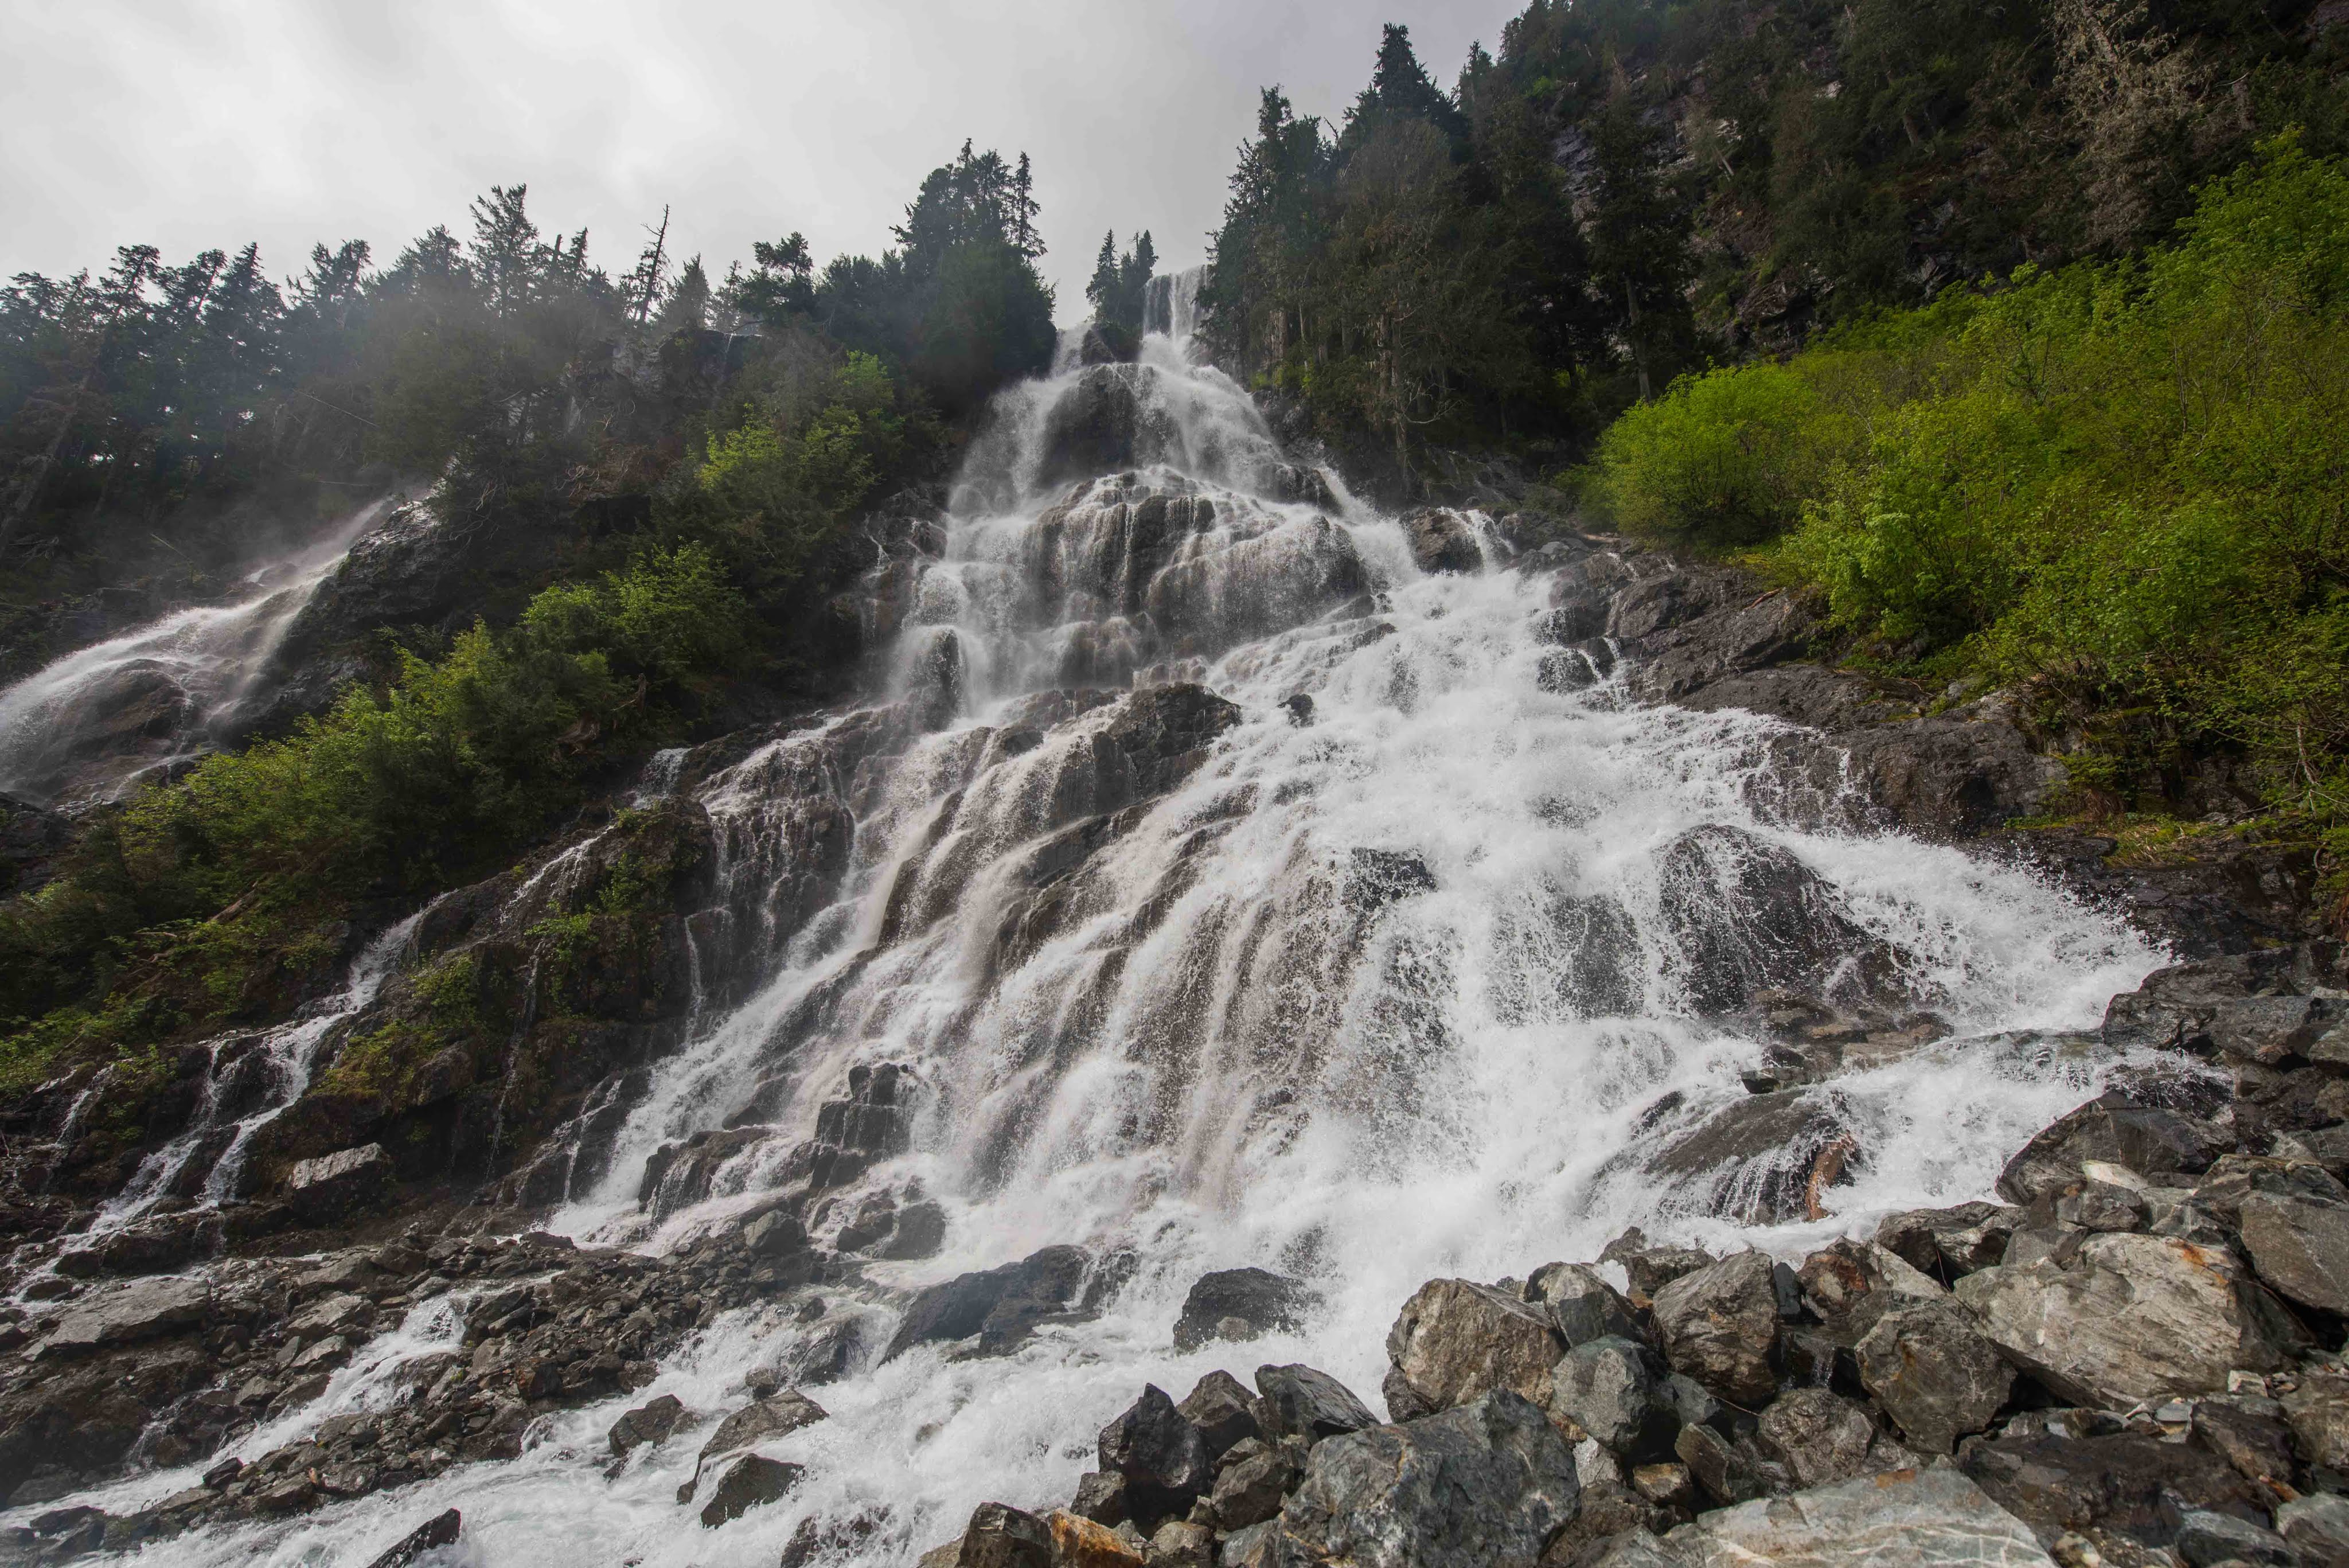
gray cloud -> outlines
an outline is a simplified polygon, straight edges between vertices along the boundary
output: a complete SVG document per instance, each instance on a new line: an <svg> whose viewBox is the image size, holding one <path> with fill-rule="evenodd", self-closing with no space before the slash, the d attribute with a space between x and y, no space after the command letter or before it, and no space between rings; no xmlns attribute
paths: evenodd
<svg viewBox="0 0 2349 1568"><path fill-rule="evenodd" d="M962 142L1032 155L1063 320L1082 313L1081 288L1102 231L1150 228L1168 266L1197 261L1218 218L1236 147L1252 130L1258 87L1280 82L1303 113L1339 114L1367 78L1381 21L1406 22L1428 67L1448 88L1475 37L1492 46L1512 4L1303 4L1297 0L1035 0L1019 8L948 0L870 0L861 5L502 0L361 5L333 1L0 0L0 89L8 152L0 164L0 274L100 266L119 243L156 243L171 259L256 239L274 275L296 272L314 242L367 238L381 262L436 222L464 232L465 202L494 182L529 182L533 212L546 230L590 228L592 259L623 271L665 202L673 207L672 242L720 269L757 240L802 230L818 255L880 250L920 178Z"/></svg>

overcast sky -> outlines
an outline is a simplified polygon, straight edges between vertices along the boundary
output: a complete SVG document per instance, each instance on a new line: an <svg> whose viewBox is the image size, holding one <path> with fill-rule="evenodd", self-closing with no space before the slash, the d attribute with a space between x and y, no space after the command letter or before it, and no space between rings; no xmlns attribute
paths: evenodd
<svg viewBox="0 0 2349 1568"><path fill-rule="evenodd" d="M256 239L273 276L298 272L316 240L368 239L380 265L435 222L466 234L466 202L492 183L528 182L531 212L547 232L589 227L591 261L624 272L667 202L677 252L704 254L715 277L756 240L803 231L817 256L880 250L922 176L971 137L979 148L1031 154L1061 319L1076 318L1102 232L1152 229L1164 271L1202 259L1239 142L1252 131L1258 87L1279 82L1303 113L1338 114L1367 79L1383 21L1403 21L1438 83L1451 87L1473 39L1495 43L1509 1L1042 0L989 5L960 0L851 0L837 4L555 0L1 0L0 275L102 266L120 243L155 243L171 261Z"/></svg>

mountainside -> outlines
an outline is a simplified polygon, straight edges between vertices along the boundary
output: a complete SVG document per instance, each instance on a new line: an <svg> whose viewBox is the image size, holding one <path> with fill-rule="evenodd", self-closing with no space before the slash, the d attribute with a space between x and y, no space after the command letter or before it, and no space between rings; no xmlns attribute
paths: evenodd
<svg viewBox="0 0 2349 1568"><path fill-rule="evenodd" d="M134 246L104 279L20 279L0 306L6 670L0 744L0 1561L1133 1568L1650 1568L1660 1563L2349 1563L2349 962L2342 950L2341 335L2349 321L2349 171L2333 155L2331 7L2153 13L2071 0L2047 8L1532 6L1442 92L1393 27L1343 126L1301 123L1270 93L1206 268L1155 277L1149 235L1103 242L1084 325L1054 333L1027 166L968 148L923 182L890 253L816 267L796 234L719 279L653 245L616 280L502 188L378 273L347 245L281 298L251 253L171 268Z"/></svg>

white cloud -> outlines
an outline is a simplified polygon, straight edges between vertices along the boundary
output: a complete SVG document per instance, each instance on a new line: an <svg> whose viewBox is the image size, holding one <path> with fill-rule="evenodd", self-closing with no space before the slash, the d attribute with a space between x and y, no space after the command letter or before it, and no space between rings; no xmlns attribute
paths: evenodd
<svg viewBox="0 0 2349 1568"><path fill-rule="evenodd" d="M1040 1L1016 7L944 0L866 0L860 5L508 0L357 5L336 1L0 0L0 108L8 155L0 163L0 274L100 266L125 242L160 244L170 259L257 239L273 274L296 272L313 242L367 238L382 261L435 222L464 232L466 202L493 183L529 182L533 213L548 231L590 227L593 257L623 271L665 202L673 208L672 242L721 268L757 240L803 230L818 255L880 250L921 177L970 137L980 148L1031 154L1064 318L1081 310L1081 286L1103 229L1150 229L1168 265L1197 260L1219 215L1235 149L1252 130L1258 87L1280 82L1302 112L1337 116L1367 78L1383 20L1404 21L1431 72L1449 87L1473 37L1493 45L1509 4L1306 5L1296 0Z"/></svg>

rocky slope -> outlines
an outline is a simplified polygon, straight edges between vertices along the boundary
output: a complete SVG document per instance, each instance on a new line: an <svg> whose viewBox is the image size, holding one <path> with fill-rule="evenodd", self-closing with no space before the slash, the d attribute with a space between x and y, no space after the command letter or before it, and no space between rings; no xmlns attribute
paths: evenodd
<svg viewBox="0 0 2349 1568"><path fill-rule="evenodd" d="M1078 479L1040 519L1021 591L1050 600L1055 637L1018 649L1055 677L972 726L958 717L988 650L932 619L944 535L907 518L843 613L869 647L905 646L888 701L760 725L673 755L524 866L348 935L348 979L287 1023L190 1044L143 1073L79 1074L11 1107L0 1469L19 1555L39 1562L302 1516L522 1454L585 1407L620 1402L729 1314L790 1327L786 1353L744 1368L723 1409L661 1395L619 1416L597 1461L625 1480L699 1444L678 1504L717 1530L807 1485L803 1464L760 1450L825 1419L819 1391L923 1347L994 1357L1111 1312L1148 1259L1115 1246L1062 1246L914 1289L893 1266L940 1253L947 1213L903 1161L940 1089L892 1060L812 1079L800 1045L855 1017L856 986L968 909L977 865L1000 866L977 959L992 984L1117 905L1104 867L1247 722L1239 704L1199 683L1213 658L1270 630L1259 662L1326 643L1329 662L1398 639L1397 616L1342 529L1273 508L1335 506L1319 474L1270 472L1228 546L1247 570L1218 579L1201 545L1234 522L1229 497L1162 476ZM1403 520L1404 545L1437 578L1509 573L1530 607L1540 690L1786 719L1737 778L1757 821L1909 833L2042 867L2188 960L2112 1001L2101 1030L1969 1042L1977 1060L2092 1064L2105 1091L2014 1156L1994 1202L1896 1217L1800 1262L1623 1240L1586 1265L1526 1262L1523 1281L1431 1280L1402 1306L1378 1416L1334 1377L1292 1364L1208 1378L1179 1403L1154 1388L1101 1435L1098 1469L1061 1514L983 1508L945 1560L970 1564L1712 1562L1755 1552L1839 1563L1874 1541L1889 1557L2333 1562L2333 1424L2349 1430L2349 1378L2336 1363L2349 1235L2349 964L2312 926L2306 857L2218 830L2165 862L2114 864L2110 839L2007 827L2054 805L2062 775L2010 700L1941 701L1807 661L1823 642L1806 606L1723 568L1582 535L1519 548L1529 524L1434 510ZM1767 1044L1735 1099L1653 1096L1625 1168L1692 1215L1751 1226L1826 1221L1882 1136L1840 1086L1853 1074L1928 1054L1951 1031L1933 982L1802 859L1747 827L1711 821L1671 835L1650 939L1671 946L1692 1008ZM862 876L876 877L875 919L831 976L763 1014L719 1114L622 1162L621 1140L665 1074ZM1330 950L1274 954L1268 1037L1309 1037L1315 990L1343 990L1378 923L1439 884L1424 858L1365 844L1300 895L1328 912ZM1295 1330L1322 1310L1313 1282L1256 1268L1201 1278L1173 1335L1182 1352ZM1251 798L1240 792L1185 821L1134 914L1097 938L1111 981L1196 881ZM1596 900L1561 911L1588 935L1555 981L1599 1012L1635 1012L1627 913ZM1094 468L1162 438L1098 376L1056 409L1050 449ZM581 1247L530 1228L626 1174L643 1251ZM870 1509L811 1517L787 1564L899 1552L909 1522ZM149 1469L185 1469L236 1448L171 1497L43 1506ZM338 1368L380 1366L396 1384L329 1416L318 1405ZM904 832L885 867L858 869L860 835ZM1314 732L1316 698L1298 686L1284 722ZM462 1526L419 1518L412 1557Z"/></svg>

